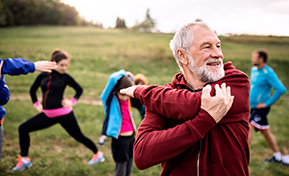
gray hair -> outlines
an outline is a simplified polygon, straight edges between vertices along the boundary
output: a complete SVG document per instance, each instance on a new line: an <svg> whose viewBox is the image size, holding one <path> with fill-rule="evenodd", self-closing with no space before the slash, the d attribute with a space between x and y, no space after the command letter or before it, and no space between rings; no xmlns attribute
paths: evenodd
<svg viewBox="0 0 289 176"><path fill-rule="evenodd" d="M205 23L201 22L192 22L194 23L189 23L180 28L175 34L173 38L170 42L170 48L172 51L176 61L181 71L183 72L183 70L180 64L180 62L177 54L177 50L180 49L184 50L189 53L190 53L190 48L193 42L194 38L192 30L195 26L201 26L209 28Z"/></svg>

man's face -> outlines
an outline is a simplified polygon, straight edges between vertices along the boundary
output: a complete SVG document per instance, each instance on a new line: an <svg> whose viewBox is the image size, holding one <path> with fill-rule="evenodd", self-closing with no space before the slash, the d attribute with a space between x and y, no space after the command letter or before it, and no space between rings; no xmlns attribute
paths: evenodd
<svg viewBox="0 0 289 176"><path fill-rule="evenodd" d="M194 31L194 41L190 49L191 55L190 54L186 55L189 57L189 62L188 66L191 71L203 82L212 82L216 81L220 79L224 76L223 61L223 54L221 48L221 43L219 39L214 32L207 28L206 27L198 26L198 27L193 29Z"/></svg>
<svg viewBox="0 0 289 176"><path fill-rule="evenodd" d="M258 53L254 52L252 54L252 58L251 59L252 65L258 66L259 64L260 66L261 59L261 57L260 59Z"/></svg>

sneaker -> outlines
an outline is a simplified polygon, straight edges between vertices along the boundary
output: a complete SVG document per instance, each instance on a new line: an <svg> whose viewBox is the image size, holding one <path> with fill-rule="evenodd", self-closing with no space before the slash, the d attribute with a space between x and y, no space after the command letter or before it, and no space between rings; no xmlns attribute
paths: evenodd
<svg viewBox="0 0 289 176"><path fill-rule="evenodd" d="M267 163L281 163L281 160L277 160L275 157L275 156L272 157L268 159L265 159L264 162Z"/></svg>
<svg viewBox="0 0 289 176"><path fill-rule="evenodd" d="M282 156L282 164L288 166L289 166L289 155L284 155L286 156Z"/></svg>
<svg viewBox="0 0 289 176"><path fill-rule="evenodd" d="M104 135L102 135L99 139L98 144L100 145L104 145L106 143L107 137Z"/></svg>
<svg viewBox="0 0 289 176"><path fill-rule="evenodd" d="M93 155L92 159L88 162L89 165L93 165L96 164L100 162L104 162L105 160L103 153L104 152L99 152L101 151L97 152L97 153Z"/></svg>
<svg viewBox="0 0 289 176"><path fill-rule="evenodd" d="M18 160L18 162L15 167L13 167L12 171L15 172L22 171L27 168L30 168L32 165L30 158L28 159L28 163L25 163L20 155L17 160Z"/></svg>

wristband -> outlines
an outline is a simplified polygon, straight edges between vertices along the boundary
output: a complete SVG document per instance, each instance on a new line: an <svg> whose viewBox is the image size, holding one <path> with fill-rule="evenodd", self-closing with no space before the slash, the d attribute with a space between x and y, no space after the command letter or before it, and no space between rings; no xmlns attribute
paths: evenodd
<svg viewBox="0 0 289 176"><path fill-rule="evenodd" d="M77 101L77 99L76 98L72 98L71 101L72 105L75 105Z"/></svg>
<svg viewBox="0 0 289 176"><path fill-rule="evenodd" d="M40 105L39 101L36 101L34 104L35 109L36 108Z"/></svg>
<svg viewBox="0 0 289 176"><path fill-rule="evenodd" d="M0 127L2 125L4 121L4 116L0 121Z"/></svg>

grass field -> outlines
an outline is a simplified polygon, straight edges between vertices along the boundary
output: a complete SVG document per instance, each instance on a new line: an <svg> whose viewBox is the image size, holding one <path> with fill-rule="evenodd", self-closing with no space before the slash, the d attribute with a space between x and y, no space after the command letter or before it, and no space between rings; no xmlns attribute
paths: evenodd
<svg viewBox="0 0 289 176"><path fill-rule="evenodd" d="M174 34L155 34L116 30L105 30L88 27L59 27L41 26L34 27L0 28L0 58L9 58L21 57L30 61L43 60L48 60L53 49L58 48L66 50L71 54L71 65L68 71L80 84L84 88L84 92L78 104L74 105L74 112L84 134L96 142L100 135L104 114L102 106L98 104L100 94L103 89L110 74L121 69L125 69L134 73L142 73L147 76L150 84L162 85L171 81L175 73L180 72L175 62L168 45ZM102 175L109 176L114 174L114 164L110 149L110 138L105 146L100 146L99 149L105 153L106 161L96 166L88 166L87 162L92 154L88 149L73 140L58 124L48 129L31 133L31 145L29 154L33 163L33 167L21 173L14 174L23 176L38 175L52 176L59 175ZM249 74L251 64L250 60L252 51L259 48L265 48L269 53L268 64L274 69L285 86L289 88L289 37L259 36L221 36L222 46L226 61L232 61L237 68ZM32 104L28 93L31 85L38 73L22 76L6 76L6 81L10 89L11 99L5 107L7 111L5 119L5 141L0 169L0 175L15 175L10 171L16 162L15 158L19 155L18 132L18 126L23 122L37 113ZM272 154L261 134L254 132L254 139L251 146L250 175L255 176L289 176L289 167L271 164L264 164L263 160ZM280 147L286 147L289 151L289 93L287 92L271 109L269 116L269 121L271 129L278 141ZM140 172L135 166L132 175L159 175L162 168L158 165ZM134 108L133 112L137 125L142 121L138 113ZM69 87L66 92L66 97L73 97L74 91Z"/></svg>

